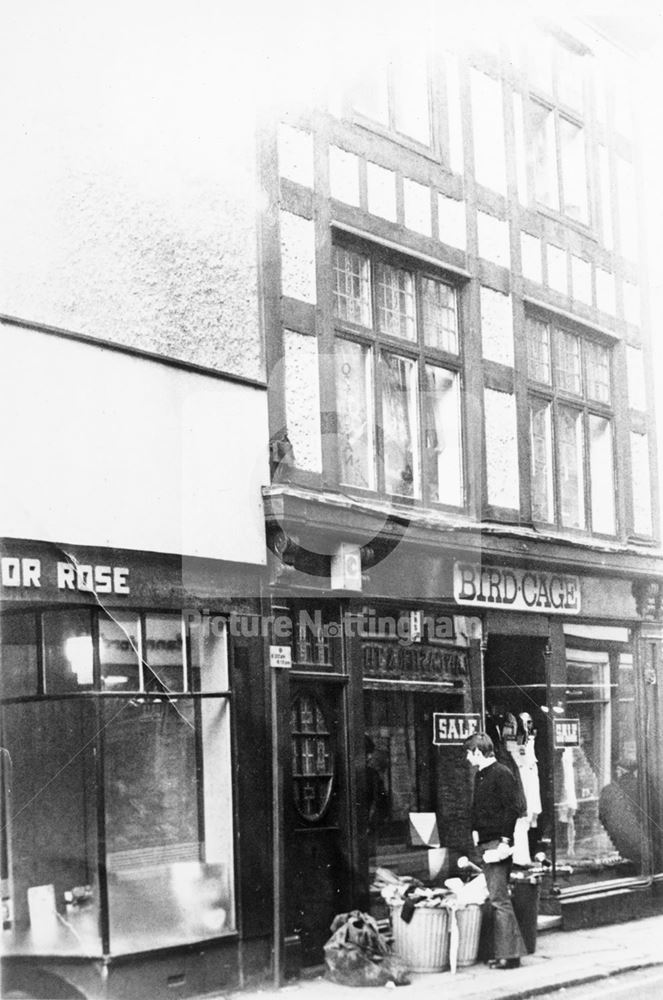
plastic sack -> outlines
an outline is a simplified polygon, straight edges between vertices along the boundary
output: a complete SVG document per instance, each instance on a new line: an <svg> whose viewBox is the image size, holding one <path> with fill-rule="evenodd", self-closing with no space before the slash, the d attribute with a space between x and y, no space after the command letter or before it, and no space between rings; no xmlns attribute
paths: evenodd
<svg viewBox="0 0 663 1000"><path fill-rule="evenodd" d="M337 984L361 987L384 986L390 982L397 986L409 984L408 969L398 957L391 954L387 940L380 932L374 919L368 914L355 910L337 916L330 927L332 934L324 947L325 964L328 978Z"/></svg>
<svg viewBox="0 0 663 1000"><path fill-rule="evenodd" d="M485 876L482 874L465 883L459 878L452 878L445 880L445 886L453 892L456 897L456 902L458 906L464 906L472 903L481 904L488 898L488 891Z"/></svg>

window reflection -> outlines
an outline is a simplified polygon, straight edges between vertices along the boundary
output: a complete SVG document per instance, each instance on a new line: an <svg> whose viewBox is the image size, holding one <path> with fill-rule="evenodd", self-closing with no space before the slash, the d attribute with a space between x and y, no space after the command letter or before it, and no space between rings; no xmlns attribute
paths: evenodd
<svg viewBox="0 0 663 1000"><path fill-rule="evenodd" d="M94 679L93 675L94 661L90 612L85 609L45 612L42 617L45 682L46 693L68 693L92 688Z"/></svg>
<svg viewBox="0 0 663 1000"><path fill-rule="evenodd" d="M196 711L192 699L182 698L150 702L105 701L105 768L110 925L113 951L138 950L215 936L232 926L232 898L230 890L229 837L212 821L206 828L200 808L202 765L196 743ZM210 769L209 816L218 820L222 805L227 812L229 771L220 766L228 762L228 749L220 746L226 736L220 717L223 710L219 704L206 706L204 737Z"/></svg>
<svg viewBox="0 0 663 1000"><path fill-rule="evenodd" d="M181 691L185 689L184 650L181 618L179 614L149 614L145 616L146 674L146 691Z"/></svg>
<svg viewBox="0 0 663 1000"><path fill-rule="evenodd" d="M0 676L0 695L4 698L35 695L38 689L37 633L37 622L35 614L7 614L2 621L2 668Z"/></svg>
<svg viewBox="0 0 663 1000"><path fill-rule="evenodd" d="M139 619L137 613L113 612L112 617L99 617L99 653L102 687L107 690L140 690L142 686Z"/></svg>

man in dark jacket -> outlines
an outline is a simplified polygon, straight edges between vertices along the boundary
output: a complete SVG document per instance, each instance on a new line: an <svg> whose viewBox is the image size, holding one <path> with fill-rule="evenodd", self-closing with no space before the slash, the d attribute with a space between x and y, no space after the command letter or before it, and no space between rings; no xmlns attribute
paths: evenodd
<svg viewBox="0 0 663 1000"><path fill-rule="evenodd" d="M527 953L508 891L515 824L519 814L518 788L511 771L496 760L492 740L484 733L475 733L464 742L468 763L477 768L472 805L472 836L481 853L489 896L493 911L494 943L494 957L489 963L493 968L502 969L514 968L520 966L520 956Z"/></svg>

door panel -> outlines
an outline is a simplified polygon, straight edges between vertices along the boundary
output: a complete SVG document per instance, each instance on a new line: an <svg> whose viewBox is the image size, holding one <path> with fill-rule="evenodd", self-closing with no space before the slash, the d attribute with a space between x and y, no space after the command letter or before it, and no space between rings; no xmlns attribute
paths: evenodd
<svg viewBox="0 0 663 1000"><path fill-rule="evenodd" d="M318 964L323 960L322 948L329 935L329 927L334 916L350 908L352 895L351 872L348 864L347 769L343 724L343 687L337 683L314 683L302 682L292 685L290 703L290 760L284 783L284 800L286 935L298 934L301 941L302 960L305 965Z"/></svg>

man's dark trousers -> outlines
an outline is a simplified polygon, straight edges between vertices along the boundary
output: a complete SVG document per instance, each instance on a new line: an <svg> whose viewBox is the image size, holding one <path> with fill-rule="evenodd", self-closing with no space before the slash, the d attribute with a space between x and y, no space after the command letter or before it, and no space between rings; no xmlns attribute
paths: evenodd
<svg viewBox="0 0 663 1000"><path fill-rule="evenodd" d="M523 940L512 905L509 893L509 875L511 868L511 857L499 862L482 862L493 913L493 926L494 958L499 959L517 958L527 954L527 949ZM486 850L494 849L500 841L491 841L479 845L482 856Z"/></svg>

